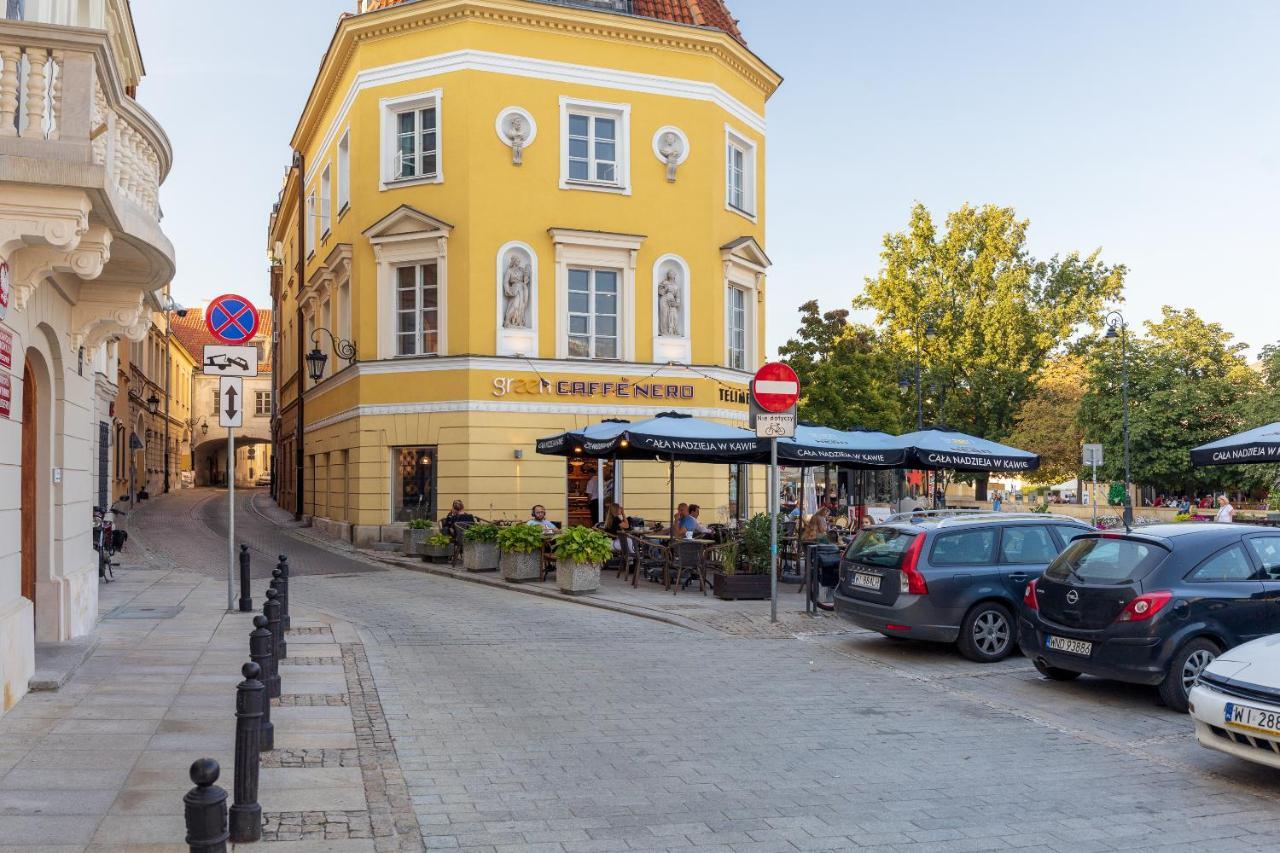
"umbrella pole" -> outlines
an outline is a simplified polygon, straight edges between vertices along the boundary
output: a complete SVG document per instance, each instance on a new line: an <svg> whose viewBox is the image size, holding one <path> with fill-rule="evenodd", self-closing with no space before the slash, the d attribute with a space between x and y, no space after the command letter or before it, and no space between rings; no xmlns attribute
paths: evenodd
<svg viewBox="0 0 1280 853"><path fill-rule="evenodd" d="M675 503L675 460L673 455L670 460L669 485L670 493L669 516L670 538L673 542L676 536L674 511Z"/></svg>

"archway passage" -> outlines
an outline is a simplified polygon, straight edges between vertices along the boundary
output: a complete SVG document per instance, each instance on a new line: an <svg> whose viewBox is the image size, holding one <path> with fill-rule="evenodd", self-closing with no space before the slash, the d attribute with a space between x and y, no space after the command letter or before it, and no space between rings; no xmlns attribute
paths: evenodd
<svg viewBox="0 0 1280 853"><path fill-rule="evenodd" d="M36 551L37 529L37 449L39 432L38 423L38 392L33 370L29 362L24 366L21 441L21 481L20 485L21 517L20 545L21 549L21 594L35 604L36 598L36 578L37 556Z"/></svg>

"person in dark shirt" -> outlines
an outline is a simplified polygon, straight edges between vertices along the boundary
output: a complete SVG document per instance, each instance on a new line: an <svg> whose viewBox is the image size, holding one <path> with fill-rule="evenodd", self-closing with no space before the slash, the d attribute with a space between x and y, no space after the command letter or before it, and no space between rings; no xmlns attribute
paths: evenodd
<svg viewBox="0 0 1280 853"><path fill-rule="evenodd" d="M463 502L460 500L454 500L450 511L441 522L441 531L452 538L456 535L456 529L455 525L459 523L469 524L475 522L475 517L471 514L465 511Z"/></svg>

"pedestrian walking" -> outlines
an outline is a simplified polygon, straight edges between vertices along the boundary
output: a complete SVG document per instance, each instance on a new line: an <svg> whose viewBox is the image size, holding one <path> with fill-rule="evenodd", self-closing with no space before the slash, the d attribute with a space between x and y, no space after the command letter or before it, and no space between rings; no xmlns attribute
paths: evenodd
<svg viewBox="0 0 1280 853"><path fill-rule="evenodd" d="M1219 509L1215 518L1215 522L1224 523L1230 523L1234 521L1235 509L1225 494L1219 496L1217 501Z"/></svg>

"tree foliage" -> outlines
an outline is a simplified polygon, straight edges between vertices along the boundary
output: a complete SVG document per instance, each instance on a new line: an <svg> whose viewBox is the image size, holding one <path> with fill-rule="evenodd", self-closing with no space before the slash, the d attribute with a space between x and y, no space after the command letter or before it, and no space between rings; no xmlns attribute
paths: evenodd
<svg viewBox="0 0 1280 853"><path fill-rule="evenodd" d="M1244 352L1248 345L1238 342L1219 324L1205 321L1193 309L1179 310L1165 306L1160 320L1146 323L1144 336L1135 336L1130 328L1126 342L1130 405L1131 465L1133 481L1164 492L1186 494L1238 484L1250 475L1239 466L1193 468L1188 454L1192 447L1236 433L1250 425L1250 410L1263 390L1262 376L1248 365ZM1121 340L1109 340L1093 348L1089 362L1087 391L1082 402L1080 420L1087 440L1104 444L1105 475L1118 479L1123 477L1123 436Z"/></svg>
<svg viewBox="0 0 1280 853"><path fill-rule="evenodd" d="M939 230L925 206L916 204L906 230L884 237L881 271L867 281L864 292L853 302L856 308L873 310L883 339L891 347L903 371L912 368L918 351L928 395L925 419L986 437L1003 438L1013 430L1016 416L1031 394L1033 379L1054 353L1062 349L1079 325L1097 322L1106 303L1120 298L1126 269L1101 263L1098 251L1086 256L1074 253L1037 261L1026 248L1027 221L1017 219L1014 210L991 205L963 207L947 216L944 230Z"/></svg>
<svg viewBox="0 0 1280 853"><path fill-rule="evenodd" d="M1088 372L1084 357L1067 353L1048 362L1033 380L1033 389L1015 416L1015 424L1008 441L1018 447L1031 450L1041 456L1040 469L1025 477L1029 482L1052 485L1080 476L1084 432L1078 421Z"/></svg>
<svg viewBox="0 0 1280 853"><path fill-rule="evenodd" d="M885 352L875 331L867 326L849 323L847 310L835 310L821 313L817 302L811 300L800 307L801 324L795 336L779 349L780 357L795 370L800 381L802 394L798 407L800 418L838 428L863 427L893 432L901 431L903 410L891 356Z"/></svg>

